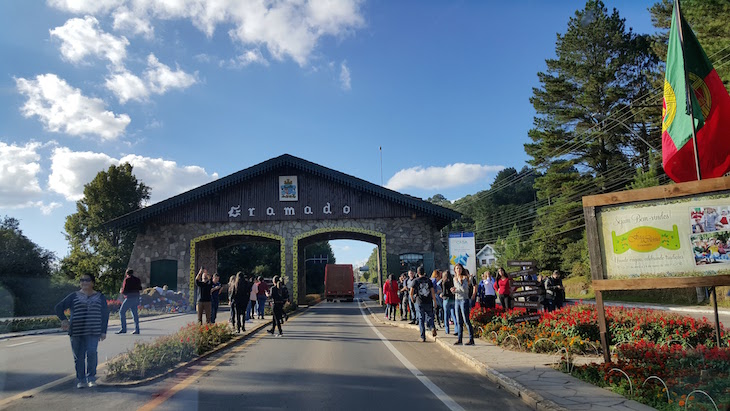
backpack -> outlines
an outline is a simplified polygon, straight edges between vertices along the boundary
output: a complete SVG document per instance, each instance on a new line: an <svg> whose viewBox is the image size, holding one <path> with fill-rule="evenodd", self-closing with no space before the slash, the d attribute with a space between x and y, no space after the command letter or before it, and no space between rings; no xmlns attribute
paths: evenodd
<svg viewBox="0 0 730 411"><path fill-rule="evenodd" d="M287 286L282 283L280 291L283 299L286 301L290 300L289 299L289 291Z"/></svg>

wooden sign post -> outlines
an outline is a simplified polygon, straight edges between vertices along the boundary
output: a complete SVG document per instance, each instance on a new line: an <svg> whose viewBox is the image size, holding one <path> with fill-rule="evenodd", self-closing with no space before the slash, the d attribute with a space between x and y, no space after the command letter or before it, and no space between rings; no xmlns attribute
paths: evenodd
<svg viewBox="0 0 730 411"><path fill-rule="evenodd" d="M719 239L730 238L730 224L723 224L719 218L720 210L730 212L730 177L711 179L583 197L583 207L586 224L586 235L590 259L592 283L595 294L601 342L606 363L610 361L609 341L602 292L610 290L661 289L722 286L730 284L730 260L722 259L714 250ZM718 348L720 345L720 327L715 297L716 337Z"/></svg>
<svg viewBox="0 0 730 411"><path fill-rule="evenodd" d="M509 260L506 264L510 267L521 267L520 271L508 273L509 277L516 280L512 281L512 285L523 290L512 293L512 298L522 298L540 295L539 290L532 288L529 289L525 287L536 287L540 284L538 282L530 279L523 279L526 277L530 278L537 273L536 265L536 261L532 260ZM541 308L541 303L534 301L521 301L513 300L513 306L526 308L532 310L537 310ZM514 323L527 322L538 322L540 317L538 314L530 313L513 319Z"/></svg>

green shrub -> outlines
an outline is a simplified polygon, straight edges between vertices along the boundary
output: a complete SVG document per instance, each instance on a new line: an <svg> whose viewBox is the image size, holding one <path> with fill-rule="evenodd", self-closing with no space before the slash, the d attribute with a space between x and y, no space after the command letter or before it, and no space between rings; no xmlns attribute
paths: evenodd
<svg viewBox="0 0 730 411"><path fill-rule="evenodd" d="M0 333L7 333L24 331L41 329L58 328L61 326L60 322L56 316L48 317L39 318L17 319L4 321L0 321Z"/></svg>
<svg viewBox="0 0 730 411"><path fill-rule="evenodd" d="M162 374L182 362L189 361L195 357L210 351L222 344L231 340L233 336L232 329L225 323L200 325L192 322L176 333L171 335L160 337L151 342L143 343L136 343L134 347L120 356L108 362L107 381L119 381L140 380Z"/></svg>

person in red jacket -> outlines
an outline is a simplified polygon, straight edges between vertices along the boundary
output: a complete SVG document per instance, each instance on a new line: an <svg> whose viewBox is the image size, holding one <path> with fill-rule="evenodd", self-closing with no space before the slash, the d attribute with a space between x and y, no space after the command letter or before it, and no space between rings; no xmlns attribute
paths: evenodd
<svg viewBox="0 0 730 411"><path fill-rule="evenodd" d="M385 299L386 307L386 318L395 321L396 308L400 303L398 282L396 280L394 274L390 274L388 278L383 287L383 294Z"/></svg>
<svg viewBox="0 0 730 411"><path fill-rule="evenodd" d="M126 321L126 311L131 310L135 326L135 330L132 334L140 334L138 313L137 308L140 302L140 292L142 289L141 280L135 276L132 269L127 269L120 292L125 297L120 307L120 312L121 328L115 334L124 334L127 332Z"/></svg>
<svg viewBox="0 0 730 411"><path fill-rule="evenodd" d="M498 295L500 303L505 311L512 308L512 282L510 278L503 268L499 267L498 272L499 276L497 280L494 284L494 288Z"/></svg>

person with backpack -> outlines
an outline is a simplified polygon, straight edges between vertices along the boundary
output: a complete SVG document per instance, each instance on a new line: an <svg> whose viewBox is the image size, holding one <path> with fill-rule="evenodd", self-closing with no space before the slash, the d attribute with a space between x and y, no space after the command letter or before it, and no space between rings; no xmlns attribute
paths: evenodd
<svg viewBox="0 0 730 411"><path fill-rule="evenodd" d="M413 302L417 315L421 341L425 343L426 339L425 334L426 326L432 330L432 336L437 336L437 331L434 324L434 313L433 309L436 299L433 284L430 279L425 276L424 267L419 265L417 272L418 277L414 279L410 292L410 298Z"/></svg>

